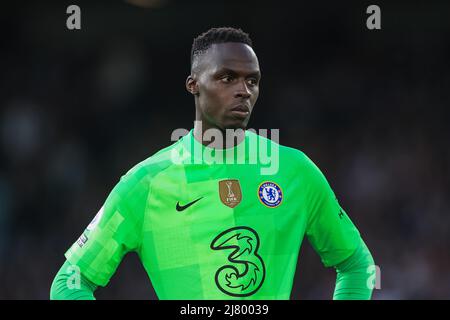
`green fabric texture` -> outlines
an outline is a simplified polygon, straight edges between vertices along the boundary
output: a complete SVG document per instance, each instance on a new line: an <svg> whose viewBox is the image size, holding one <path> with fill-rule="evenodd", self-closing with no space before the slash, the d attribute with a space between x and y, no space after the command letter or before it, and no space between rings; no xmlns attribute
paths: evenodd
<svg viewBox="0 0 450 320"><path fill-rule="evenodd" d="M67 259L56 275L51 286L50 293L50 300L95 300L94 291L98 288L95 284L91 282L85 277L80 273L76 274L72 271L74 270L71 263ZM76 276L79 276L79 279L75 279Z"/></svg>
<svg viewBox="0 0 450 320"><path fill-rule="evenodd" d="M189 134L129 170L114 187L97 215L81 236L65 253L67 260L78 267L82 275L97 285L106 286L127 253L137 252L159 299L289 299L302 241L306 236L326 267L336 266L354 254L361 241L360 233L338 201L330 185L318 167L301 151L283 146L247 130L244 142L235 147L221 151L206 147L195 139L192 130ZM264 149L274 156L273 162L263 157ZM190 206L181 211L178 206Z"/></svg>
<svg viewBox="0 0 450 320"><path fill-rule="evenodd" d="M373 285L370 281L374 276L371 271L375 271L373 258L369 250L362 239L361 243L354 253L347 259L341 263L335 266L337 274L336 284L333 299L336 300L370 300L373 289Z"/></svg>

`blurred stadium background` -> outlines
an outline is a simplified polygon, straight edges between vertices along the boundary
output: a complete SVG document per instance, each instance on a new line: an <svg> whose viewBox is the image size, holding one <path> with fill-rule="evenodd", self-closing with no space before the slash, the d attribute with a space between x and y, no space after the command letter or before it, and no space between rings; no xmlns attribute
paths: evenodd
<svg viewBox="0 0 450 320"><path fill-rule="evenodd" d="M343 206L360 230L381 270L381 290L374 290L374 299L448 299L450 295L450 187L449 111L450 101L450 2L376 2L382 9L382 30L370 31L365 27L367 2L300 3L296 1L194 1L154 0L112 1L39 1L2 5L0 28L3 34L0 63L0 299L48 299L51 282L64 260L63 254L78 237L93 217L120 176L135 164L170 144L170 134L174 128L192 128L194 116L193 98L183 88L189 69L190 46L195 36L213 26L236 26L251 34L263 73L260 97L249 126L253 128L280 128L280 143L300 149L312 158L325 174ZM322 267L319 258L305 239L299 258L292 299L330 299L334 288L335 270ZM156 299L155 294L136 255L128 255L107 287L98 290L98 299ZM66 7L76 3L81 7L82 30L69 32L66 27Z"/></svg>

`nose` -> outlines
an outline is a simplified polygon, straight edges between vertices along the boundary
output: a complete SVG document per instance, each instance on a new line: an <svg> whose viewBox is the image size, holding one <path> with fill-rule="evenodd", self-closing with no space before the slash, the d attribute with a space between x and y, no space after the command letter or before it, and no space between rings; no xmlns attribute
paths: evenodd
<svg viewBox="0 0 450 320"><path fill-rule="evenodd" d="M248 87L245 80L241 81L240 80L238 86L236 89L235 97L240 98L250 98L251 94L251 92Z"/></svg>

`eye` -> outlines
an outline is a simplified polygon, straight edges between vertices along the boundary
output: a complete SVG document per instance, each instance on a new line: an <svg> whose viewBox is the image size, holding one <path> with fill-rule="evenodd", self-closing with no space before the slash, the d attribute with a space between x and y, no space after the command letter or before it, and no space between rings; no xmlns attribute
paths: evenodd
<svg viewBox="0 0 450 320"><path fill-rule="evenodd" d="M234 78L230 75L224 75L220 80L225 83L229 83L233 81Z"/></svg>
<svg viewBox="0 0 450 320"><path fill-rule="evenodd" d="M255 78L249 78L248 81L249 85L250 85L254 86L258 84L258 80Z"/></svg>

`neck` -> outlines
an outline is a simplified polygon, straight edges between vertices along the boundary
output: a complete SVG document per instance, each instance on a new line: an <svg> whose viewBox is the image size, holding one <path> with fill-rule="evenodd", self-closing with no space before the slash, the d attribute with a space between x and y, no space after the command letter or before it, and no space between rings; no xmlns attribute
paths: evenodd
<svg viewBox="0 0 450 320"><path fill-rule="evenodd" d="M245 129L232 129L228 130L228 139L227 136L227 130L209 124L205 121L200 120L196 119L194 123L194 127L193 134L195 139L199 142L208 147L218 149L222 149L231 148L236 146L242 142L245 138ZM208 132L206 132L210 129L214 129Z"/></svg>

